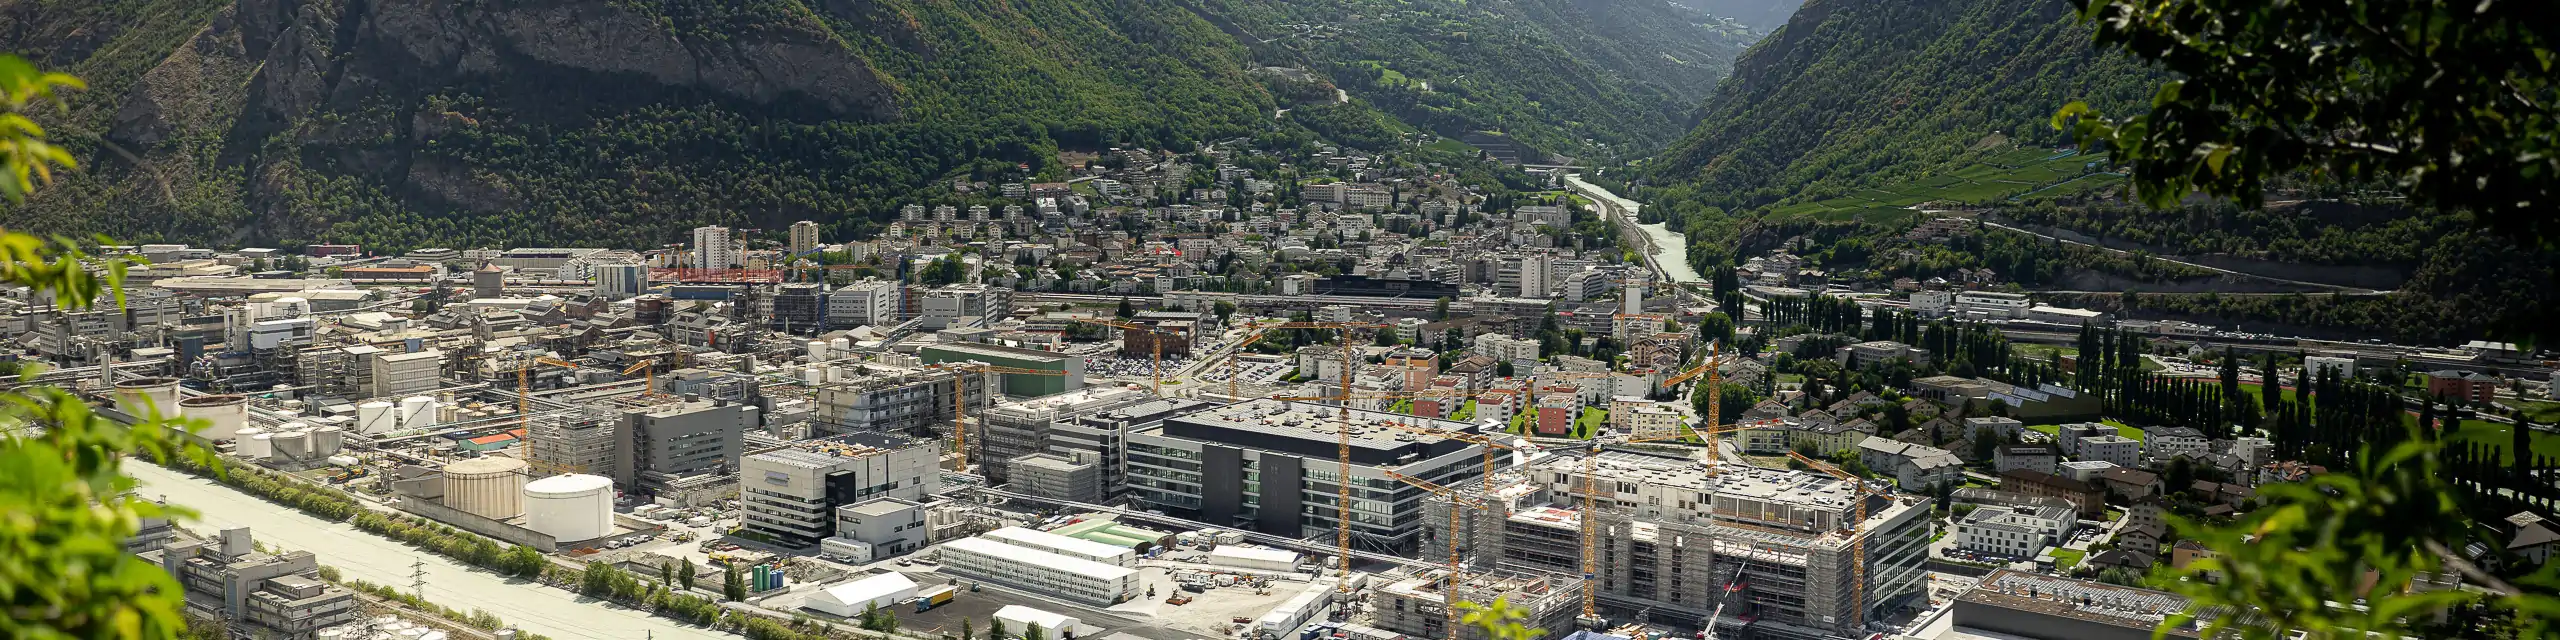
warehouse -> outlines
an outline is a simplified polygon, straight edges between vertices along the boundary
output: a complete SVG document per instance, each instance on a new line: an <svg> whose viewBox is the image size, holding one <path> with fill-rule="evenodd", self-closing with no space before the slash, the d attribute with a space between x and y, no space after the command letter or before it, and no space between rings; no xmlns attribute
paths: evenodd
<svg viewBox="0 0 2560 640"><path fill-rule="evenodd" d="M854 618L871 607L886 609L914 597L918 591L918 584L901 573L889 572L828 587L810 595L801 606L841 617Z"/></svg>
<svg viewBox="0 0 2560 640"><path fill-rule="evenodd" d="M1140 588L1137 570L1025 547L1015 546L985 538L963 538L938 546L943 573L968 578L982 580L1037 594L1087 605L1107 607L1136 598Z"/></svg>
<svg viewBox="0 0 2560 640"><path fill-rule="evenodd" d="M1208 564L1260 570L1283 572L1295 571L1299 556L1297 553L1283 550L1235 545L1222 545L1209 552Z"/></svg>

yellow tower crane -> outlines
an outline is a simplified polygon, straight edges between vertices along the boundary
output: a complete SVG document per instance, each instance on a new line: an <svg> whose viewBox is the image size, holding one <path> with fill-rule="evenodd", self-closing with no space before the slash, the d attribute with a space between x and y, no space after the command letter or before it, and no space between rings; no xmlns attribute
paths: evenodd
<svg viewBox="0 0 2560 640"><path fill-rule="evenodd" d="M1881 496L1885 493L1865 479L1830 464L1793 451L1788 451L1790 457L1819 471L1852 483L1857 488L1855 519L1845 528L1851 542L1853 567L1851 629L1862 628L1867 607L1863 595L1867 580L1866 535L1859 531L1869 517L1869 496Z"/></svg>
<svg viewBox="0 0 2560 640"><path fill-rule="evenodd" d="M983 376L989 374L1064 376L1065 372L1006 367L971 362L937 364L933 367L954 370L954 449L958 456L954 470L964 474L968 472L968 458L965 401L965 383L963 375L967 372L974 372ZM991 409L996 392L992 378L981 384L986 390L982 397Z"/></svg>
<svg viewBox="0 0 2560 640"><path fill-rule="evenodd" d="M1458 611L1456 589L1462 580L1462 556L1457 545L1461 509L1468 508L1490 510L1499 505L1466 498L1445 487L1429 481L1388 470L1386 476L1441 497L1450 503L1450 529L1446 539L1449 546L1448 567L1442 592L1444 613L1447 619L1444 625L1450 640L1459 640L1461 615Z"/></svg>
<svg viewBox="0 0 2560 640"><path fill-rule="evenodd" d="M1705 424L1710 426L1706 441L1708 448L1708 461L1711 465L1717 462L1720 455L1719 442L1715 436L1715 427L1721 425L1721 380L1720 367L1725 362L1721 354L1721 345L1719 343L1711 347L1710 353L1699 366L1672 376L1659 384L1660 388L1675 388L1679 384L1694 378L1702 373L1707 376L1706 383L1709 399Z"/></svg>
<svg viewBox="0 0 2560 640"><path fill-rule="evenodd" d="M1617 438L1592 438L1588 453L1583 457L1581 479L1583 504L1580 516L1582 532L1582 555L1584 575L1583 620L1587 625L1598 621L1596 606L1598 565L1596 552L1598 544L1596 485L1597 461L1605 445L1665 441L1677 441L1704 435L1710 443L1714 434L1736 432L1737 428L1697 430L1684 426L1670 433L1642 436L1629 435Z"/></svg>
<svg viewBox="0 0 2560 640"><path fill-rule="evenodd" d="M537 366L546 365L578 370L584 366L571 362L546 356L538 356L525 361L517 368L518 386L518 413L517 428L526 430L525 438L529 448L533 434L529 428L530 413L529 406L529 372ZM563 464L556 461L534 459L529 450L525 456L528 465L556 473L582 473L586 470L584 465Z"/></svg>

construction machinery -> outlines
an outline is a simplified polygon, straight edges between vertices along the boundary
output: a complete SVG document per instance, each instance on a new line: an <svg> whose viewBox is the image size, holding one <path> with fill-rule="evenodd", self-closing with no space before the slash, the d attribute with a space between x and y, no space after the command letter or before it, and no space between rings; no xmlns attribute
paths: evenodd
<svg viewBox="0 0 2560 640"><path fill-rule="evenodd" d="M1863 596L1867 580L1866 537L1857 530L1869 518L1869 496L1884 496L1886 493L1864 478L1844 471L1835 466L1794 451L1787 453L1793 459L1814 469L1852 483L1856 488L1856 519L1847 524L1845 533L1850 537L1852 552L1852 568L1851 599L1852 605L1851 628L1862 630L1867 607Z"/></svg>
<svg viewBox="0 0 2560 640"><path fill-rule="evenodd" d="M1150 334L1149 344L1152 348L1152 382L1151 391L1162 397L1162 350L1163 340L1169 336L1189 338L1182 333L1169 331L1156 327L1096 318L1073 318L1072 321L1119 328L1128 331L1141 331Z"/></svg>
<svg viewBox="0 0 2560 640"><path fill-rule="evenodd" d="M658 391L654 381L655 368L657 363L655 359L643 359L620 371L619 375L626 377L639 373L645 373L645 383L641 395L645 397L654 397L666 395Z"/></svg>
<svg viewBox="0 0 2560 640"><path fill-rule="evenodd" d="M1068 375L1064 372L1006 367L973 362L940 363L933 367L954 371L954 449L957 455L955 471L966 474L968 470L968 457L965 400L965 385L964 372L974 372L982 375L991 374L1059 376ZM986 391L982 396L990 411L996 394L993 380L989 379L981 384Z"/></svg>
<svg viewBox="0 0 2560 640"><path fill-rule="evenodd" d="M517 369L518 414L516 428L525 430L529 449L532 431L529 427L532 416L529 405L530 391L529 374L535 367L545 365L577 370L585 367L572 362L546 356L538 356L523 361ZM534 460L534 456L526 455L528 465L550 472L561 474L586 472L584 465L563 464L548 460Z"/></svg>

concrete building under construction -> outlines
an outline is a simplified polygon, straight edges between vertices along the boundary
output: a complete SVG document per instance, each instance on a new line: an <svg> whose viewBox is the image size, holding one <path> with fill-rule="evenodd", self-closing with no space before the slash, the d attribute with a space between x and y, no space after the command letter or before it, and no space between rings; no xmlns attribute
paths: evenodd
<svg viewBox="0 0 2560 640"><path fill-rule="evenodd" d="M1736 464L1712 466L1683 456L1610 449L1598 454L1590 484L1596 509L1598 614L1622 622L1645 622L1714 628L1720 638L1812 639L1862 635L1854 621L1871 620L1923 594L1930 503L1924 496L1859 496L1855 484L1815 472L1768 469ZM1472 504L1463 510L1455 544L1473 568L1578 575L1583 574L1584 455L1553 456L1527 468L1497 477L1491 497L1475 482L1451 486ZM1425 530L1448 532L1450 501L1434 500L1425 514ZM1865 540L1865 570L1859 573L1854 561L1858 541ZM1448 550L1437 541L1425 546L1426 556ZM1865 502L1866 520L1857 521L1859 502Z"/></svg>
<svg viewBox="0 0 2560 640"><path fill-rule="evenodd" d="M1572 633L1579 608L1580 583L1560 576L1489 573L1461 573L1461 580L1453 588L1447 581L1448 570L1434 570L1386 585L1371 592L1371 611L1379 628L1414 637L1436 639L1448 638L1450 592L1454 590L1457 602L1491 603L1500 599L1530 615L1524 623L1543 632L1539 637L1562 638ZM1482 627L1459 623L1458 640L1491 640Z"/></svg>

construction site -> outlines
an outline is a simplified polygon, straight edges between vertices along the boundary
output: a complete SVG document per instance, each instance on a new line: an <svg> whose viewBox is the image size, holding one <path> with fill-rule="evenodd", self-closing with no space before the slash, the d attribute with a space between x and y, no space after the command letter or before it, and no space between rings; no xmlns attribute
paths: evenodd
<svg viewBox="0 0 2560 640"><path fill-rule="evenodd" d="M1490 482L1452 486L1454 498L1429 502L1424 529L1441 533L1424 551L1450 553L1456 563L1483 572L1588 577L1568 607L1588 627L1632 624L1706 630L1711 637L1805 639L1856 635L1868 620L1911 604L1921 596L1930 507L1927 497L1884 494L1830 473L1761 468L1739 463L1709 463L1686 455L1615 448L1544 456L1525 468L1503 472Z"/></svg>

